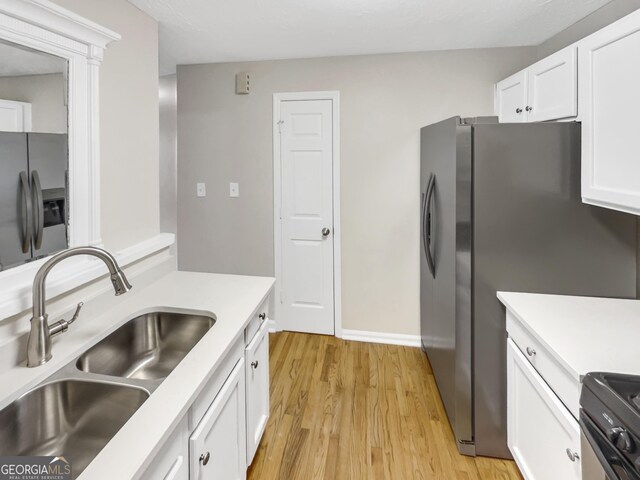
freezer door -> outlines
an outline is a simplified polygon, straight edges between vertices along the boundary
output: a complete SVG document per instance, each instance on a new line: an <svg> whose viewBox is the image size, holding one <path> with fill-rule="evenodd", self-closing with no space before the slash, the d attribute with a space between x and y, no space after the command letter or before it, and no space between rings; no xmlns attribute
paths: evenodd
<svg viewBox="0 0 640 480"><path fill-rule="evenodd" d="M67 134L28 133L28 139L30 178L33 203L34 219L33 252L34 258L45 256L66 249L68 245L67 235L68 213L68 191L67 187L68 169L68 155Z"/></svg>
<svg viewBox="0 0 640 480"><path fill-rule="evenodd" d="M421 331L423 347L426 351L432 367L439 391L461 452L473 455L471 355L470 294L470 245L471 127L460 124L460 118L456 117L421 129L421 213Z"/></svg>
<svg viewBox="0 0 640 480"><path fill-rule="evenodd" d="M618 297L635 297L636 279L635 240L636 236L635 217L626 214L589 206L581 202L580 187L580 124L558 123L480 125L474 126L474 270L474 390L476 449L478 455L509 457L506 440L506 345L505 312L495 293L500 290L555 294Z"/></svg>
<svg viewBox="0 0 640 480"><path fill-rule="evenodd" d="M30 195L28 181L27 140L25 133L12 133L0 132L0 271L23 263L31 258L31 247L30 238L31 232L30 205Z"/></svg>

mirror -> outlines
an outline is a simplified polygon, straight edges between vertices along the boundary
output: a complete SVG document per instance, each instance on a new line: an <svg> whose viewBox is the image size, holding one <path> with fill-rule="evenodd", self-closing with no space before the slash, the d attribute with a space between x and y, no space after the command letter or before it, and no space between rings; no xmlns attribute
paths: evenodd
<svg viewBox="0 0 640 480"><path fill-rule="evenodd" d="M68 130L68 109L67 60L10 43L0 41L0 271L15 267L68 248Z"/></svg>

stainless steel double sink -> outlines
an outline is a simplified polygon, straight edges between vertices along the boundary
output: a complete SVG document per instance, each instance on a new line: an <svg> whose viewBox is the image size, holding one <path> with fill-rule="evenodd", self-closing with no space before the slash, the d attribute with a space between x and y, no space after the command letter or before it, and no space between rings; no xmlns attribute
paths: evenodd
<svg viewBox="0 0 640 480"><path fill-rule="evenodd" d="M91 461L215 323L216 318L211 316L157 311L141 315L127 322L33 389L29 391L0 411L0 456L40 455L64 456L71 461L73 478L77 478Z"/></svg>

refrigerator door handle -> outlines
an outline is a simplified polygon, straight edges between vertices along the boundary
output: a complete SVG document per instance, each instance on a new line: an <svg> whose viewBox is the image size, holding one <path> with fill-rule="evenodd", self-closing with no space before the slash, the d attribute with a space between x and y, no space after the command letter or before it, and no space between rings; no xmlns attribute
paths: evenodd
<svg viewBox="0 0 640 480"><path fill-rule="evenodd" d="M421 194L421 208L422 228L422 232L421 232L423 248L426 256L428 256L427 249L428 251L427 225L428 220L427 217L427 200L430 189L433 174L431 174L428 179L427 186L425 192Z"/></svg>
<svg viewBox="0 0 640 480"><path fill-rule="evenodd" d="M32 210L32 206L31 193L27 173L23 170L19 175L22 196L21 213L21 224L22 229L21 242L21 248L23 253L28 253L30 249L32 237L32 226L31 222Z"/></svg>
<svg viewBox="0 0 640 480"><path fill-rule="evenodd" d="M41 248L43 235L44 223L43 198L43 194L39 177L37 170L33 170L31 177L32 177L33 206L34 228L34 247L36 250Z"/></svg>
<svg viewBox="0 0 640 480"><path fill-rule="evenodd" d="M425 247L425 253L429 269L433 277L435 278L435 265L432 247L432 240L433 236L432 231L432 216L431 209L433 204L432 202L435 189L436 178L434 174L431 174L429 178L426 196L425 219L424 225Z"/></svg>

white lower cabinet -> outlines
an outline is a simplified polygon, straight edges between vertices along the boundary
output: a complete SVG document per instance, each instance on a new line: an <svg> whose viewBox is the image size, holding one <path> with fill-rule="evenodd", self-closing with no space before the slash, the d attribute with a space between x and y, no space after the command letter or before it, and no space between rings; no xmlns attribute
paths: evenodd
<svg viewBox="0 0 640 480"><path fill-rule="evenodd" d="M267 312L270 298L266 298L260 306L241 335L230 345L227 354L216 367L212 375L204 384L191 405L188 412L162 447L139 480L245 480L247 468L252 462L265 429L269 415L269 344Z"/></svg>
<svg viewBox="0 0 640 480"><path fill-rule="evenodd" d="M246 348L245 352L246 384L246 398L247 446L246 453L248 466L252 462L265 429L269 416L269 347L268 322L264 321L259 330Z"/></svg>
<svg viewBox="0 0 640 480"><path fill-rule="evenodd" d="M245 479L247 465L246 460L245 397L245 363L243 358L239 360L220 391L189 439L190 473L190 480L206 480L213 479L236 480Z"/></svg>
<svg viewBox="0 0 640 480"><path fill-rule="evenodd" d="M188 424L186 416L179 424L153 460L150 466L139 480L189 480L188 443Z"/></svg>
<svg viewBox="0 0 640 480"><path fill-rule="evenodd" d="M508 442L509 448L523 475L526 480L545 480L552 479L581 480L580 444L580 433L579 424L510 338L507 350L508 369L508 392L507 396L508 416Z"/></svg>

